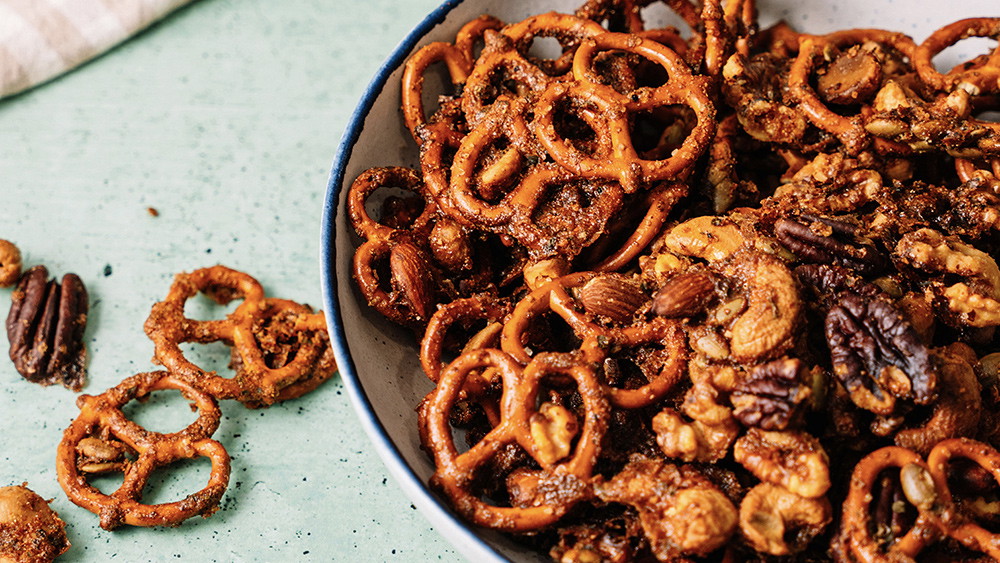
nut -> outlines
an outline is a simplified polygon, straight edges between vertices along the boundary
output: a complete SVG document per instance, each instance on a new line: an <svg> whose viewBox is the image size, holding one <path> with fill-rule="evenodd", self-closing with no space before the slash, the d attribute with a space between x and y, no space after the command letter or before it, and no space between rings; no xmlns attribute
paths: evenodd
<svg viewBox="0 0 1000 563"><path fill-rule="evenodd" d="M937 494L935 486L930 474L924 468L917 464L913 463L908 463L901 468L900 473L900 482L903 492L908 500L920 510L929 510L937 499Z"/></svg>
<svg viewBox="0 0 1000 563"><path fill-rule="evenodd" d="M46 500L27 487L27 482L19 486L0 487L0 561L36 562L40 563L53 561L71 546L65 532L66 523L50 507Z"/></svg>
<svg viewBox="0 0 1000 563"><path fill-rule="evenodd" d="M88 309L88 294L80 278L74 274L65 274L61 285L48 278L48 270L43 266L34 266L25 272L12 296L12 303L6 325L10 347L10 357L19 373L27 380L44 385L59 383L76 392L82 388L86 375L86 348L83 341Z"/></svg>
<svg viewBox="0 0 1000 563"><path fill-rule="evenodd" d="M817 79L817 89L822 98L829 103L843 105L855 104L866 101L879 89L882 77L882 66L874 54L869 51L862 50L860 46L855 46L845 52L838 55L829 66Z"/></svg>
<svg viewBox="0 0 1000 563"><path fill-rule="evenodd" d="M4 239L0 239L0 287L8 287L15 284L21 275L22 265L22 258L19 249L12 243Z"/></svg>
<svg viewBox="0 0 1000 563"><path fill-rule="evenodd" d="M552 403L543 403L538 412L530 416L530 433L537 448L537 456L540 462L552 465L571 454L573 438L577 435L579 428L576 418L573 413L563 406Z"/></svg>
<svg viewBox="0 0 1000 563"><path fill-rule="evenodd" d="M669 318L680 318L693 316L705 310L715 295L715 281L711 274L699 271L682 273L667 280L660 288L654 297L651 310L657 315Z"/></svg>
<svg viewBox="0 0 1000 563"><path fill-rule="evenodd" d="M428 264L417 248L409 244L398 244L392 248L390 255L390 269L392 273L392 282L394 289L401 293L413 315L419 320L427 320L433 312L434 298L434 277Z"/></svg>
<svg viewBox="0 0 1000 563"><path fill-rule="evenodd" d="M578 299L588 313L601 317L606 317L615 322L624 323L630 321L641 306L645 304L649 299L637 283L624 276L612 274L596 276L581 287L578 294Z"/></svg>
<svg viewBox="0 0 1000 563"><path fill-rule="evenodd" d="M91 436L80 440L76 448L77 456L77 467L82 473L97 474L124 471L129 462L126 456L126 446L122 443L115 440L106 440Z"/></svg>

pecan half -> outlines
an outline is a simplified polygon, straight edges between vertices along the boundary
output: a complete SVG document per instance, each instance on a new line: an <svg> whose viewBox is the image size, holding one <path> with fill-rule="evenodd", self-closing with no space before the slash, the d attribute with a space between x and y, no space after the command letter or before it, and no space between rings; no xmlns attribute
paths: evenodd
<svg viewBox="0 0 1000 563"><path fill-rule="evenodd" d="M826 337L831 353L833 372L847 390L855 404L878 414L892 414L896 398L912 398L915 403L925 405L936 399L939 367L913 327L890 301L878 298L866 299L848 292L827 314L825 324Z"/></svg>
<svg viewBox="0 0 1000 563"><path fill-rule="evenodd" d="M59 383L71 390L78 391L83 387L86 375L86 348L83 340L89 304L87 291L79 277L74 274L65 274L61 284L49 279L45 266L34 266L25 272L12 296L12 303L6 325L10 348L10 357L19 373L27 380L44 385Z"/></svg>
<svg viewBox="0 0 1000 563"><path fill-rule="evenodd" d="M858 229L855 225L839 220L808 215L801 215L798 220L782 218L776 221L774 226L775 234L779 241L802 260L807 262L837 264L848 267L862 274L870 274L884 270L889 263L888 256L873 244L858 237Z"/></svg>
<svg viewBox="0 0 1000 563"><path fill-rule="evenodd" d="M766 430L785 430L800 423L809 405L812 394L811 387L807 384L808 370L801 360L792 358L783 358L757 366L743 379L738 382L731 395L731 402L734 408L733 416L746 426L760 428Z"/></svg>

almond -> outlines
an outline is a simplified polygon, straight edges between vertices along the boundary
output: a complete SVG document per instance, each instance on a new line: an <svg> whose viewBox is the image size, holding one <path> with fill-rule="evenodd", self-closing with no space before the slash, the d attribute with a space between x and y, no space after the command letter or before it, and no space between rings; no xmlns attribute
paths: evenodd
<svg viewBox="0 0 1000 563"><path fill-rule="evenodd" d="M658 291L653 300L652 311L659 316L670 318L680 318L693 316L704 311L715 295L715 280L711 274L699 271L682 273L667 280Z"/></svg>
<svg viewBox="0 0 1000 563"><path fill-rule="evenodd" d="M606 317L614 322L623 323L630 321L640 307L650 299L642 290L638 283L624 276L615 274L607 274L598 276L590 280L581 287L578 294L578 298L586 312L597 316Z"/></svg>
<svg viewBox="0 0 1000 563"><path fill-rule="evenodd" d="M409 244L398 244L392 248L390 255L390 267L393 287L403 295L413 314L420 320L427 320L433 311L434 295L433 282L434 276L427 262L417 248Z"/></svg>

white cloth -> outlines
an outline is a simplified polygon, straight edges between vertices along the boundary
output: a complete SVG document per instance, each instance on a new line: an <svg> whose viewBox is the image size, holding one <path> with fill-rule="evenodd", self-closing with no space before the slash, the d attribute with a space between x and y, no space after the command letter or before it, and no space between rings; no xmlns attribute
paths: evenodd
<svg viewBox="0 0 1000 563"><path fill-rule="evenodd" d="M103 53L191 0L0 0L0 98L21 92L55 77Z"/></svg>

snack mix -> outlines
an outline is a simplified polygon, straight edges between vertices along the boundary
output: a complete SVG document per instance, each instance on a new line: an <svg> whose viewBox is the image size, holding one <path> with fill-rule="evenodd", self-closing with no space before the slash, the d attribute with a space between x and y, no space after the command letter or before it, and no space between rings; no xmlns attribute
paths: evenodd
<svg viewBox="0 0 1000 563"><path fill-rule="evenodd" d="M207 517L217 511L230 479L230 457L221 443L211 438L219 426L222 414L218 401L235 399L250 408L262 408L307 394L336 372L323 315L300 303L267 297L259 281L242 272L219 265L176 275L166 299L154 305L144 327L155 346L153 361L167 369L133 375L99 395L80 395L76 401L81 412L65 431L57 451L56 468L59 481L70 501L98 515L101 528L112 530L122 526L175 526L196 515ZM207 486L177 501L154 504L142 503L142 494L153 473L179 461L205 457L212 463ZM179 432L166 433L150 431L127 417L123 408L130 402L146 400L155 391L178 391L198 414L197 419ZM232 378L204 369L187 359L180 344L221 342L231 347ZM239 299L239 305L222 319L194 320L185 315L185 303L200 293L223 305ZM124 476L121 485L108 495L90 483L90 478L110 473Z"/></svg>
<svg viewBox="0 0 1000 563"><path fill-rule="evenodd" d="M371 308L416 334L421 365L434 387L419 406L419 435L436 468L430 483L462 518L498 531L559 561L759 561L979 561L1000 559L1000 345L1000 268L1000 125L983 114L1000 109L1000 48L941 73L932 59L962 38L1000 36L1000 17L969 18L943 26L920 43L900 31L854 28L816 36L781 23L761 29L754 0L664 0L691 31L648 27L642 15L650 0L589 0L572 14L546 13L507 23L485 15L463 25L451 42L431 42L409 57L402 80L402 116L419 150L419 170L390 164L361 173L347 193L347 212L359 238L352 268L358 289ZM539 37L561 46L549 56L535 44ZM431 92L442 76L446 92Z"/></svg>

